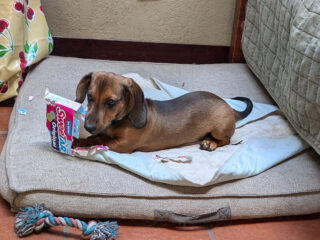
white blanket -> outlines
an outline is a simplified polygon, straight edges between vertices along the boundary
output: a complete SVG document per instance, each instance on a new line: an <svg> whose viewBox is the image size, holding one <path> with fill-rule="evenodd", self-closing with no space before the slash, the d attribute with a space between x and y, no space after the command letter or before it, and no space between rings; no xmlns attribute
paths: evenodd
<svg viewBox="0 0 320 240"><path fill-rule="evenodd" d="M150 180L174 185L193 186L197 187L215 184L220 182L249 177L258 174L279 163L287 159L308 147L308 146L294 131L286 119L280 114L276 106L258 103L253 103L253 110L247 118L237 122L235 134L231 137L231 144L218 148L212 152L200 150L198 144L153 152L136 152L129 154L123 154L101 149L89 151L86 156L77 156L88 159L110 164L115 164ZM134 79L142 88L147 98L159 100L164 100L177 97L188 92L164 83L156 79L145 79L137 74L124 74ZM239 101L227 99L226 100L233 109L242 110L245 108L245 104Z"/></svg>

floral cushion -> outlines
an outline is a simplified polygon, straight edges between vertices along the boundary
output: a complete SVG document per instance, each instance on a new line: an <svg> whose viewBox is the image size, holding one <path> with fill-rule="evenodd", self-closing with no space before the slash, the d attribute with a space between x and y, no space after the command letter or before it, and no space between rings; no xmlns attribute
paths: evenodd
<svg viewBox="0 0 320 240"><path fill-rule="evenodd" d="M42 9L40 0L3 0L0 5L0 88L0 102L17 95L19 87L22 83L29 66L39 61L51 52L53 48L53 41Z"/></svg>

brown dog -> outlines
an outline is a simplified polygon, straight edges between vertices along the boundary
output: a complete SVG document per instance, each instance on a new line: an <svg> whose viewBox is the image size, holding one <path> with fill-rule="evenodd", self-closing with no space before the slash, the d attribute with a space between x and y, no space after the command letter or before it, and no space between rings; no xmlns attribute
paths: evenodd
<svg viewBox="0 0 320 240"><path fill-rule="evenodd" d="M130 153L134 151L152 151L170 148L192 143L202 140L201 149L212 151L216 148L230 143L230 139L235 130L235 122L247 116L252 111L252 102L246 98L235 98L246 102L247 106L246 110L242 112L238 112L234 110L223 100L214 94L207 92L192 92L171 100L165 101L154 101L149 99L145 99L142 90L132 79L112 73L100 72L86 74L79 83L76 92L76 101L82 103L87 95L88 105L88 112L85 119L85 129L93 135L85 139L75 139L73 143L73 147L80 147L98 145L105 145L114 151L124 153Z"/></svg>

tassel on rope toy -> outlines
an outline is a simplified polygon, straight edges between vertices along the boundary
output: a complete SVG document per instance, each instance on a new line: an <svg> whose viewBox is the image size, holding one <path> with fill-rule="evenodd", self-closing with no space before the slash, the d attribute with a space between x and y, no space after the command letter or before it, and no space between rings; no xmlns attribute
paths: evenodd
<svg viewBox="0 0 320 240"><path fill-rule="evenodd" d="M32 207L27 207L21 210L16 214L15 229L16 232L19 237L23 237L33 233L34 232L39 232L48 227L53 226L68 226L77 228L82 231L82 236L84 239L97 240L112 240L116 238L118 234L117 231L119 228L117 222L101 222L91 221L87 224L81 220L65 217L56 217L48 210L44 208L44 204L37 204Z"/></svg>

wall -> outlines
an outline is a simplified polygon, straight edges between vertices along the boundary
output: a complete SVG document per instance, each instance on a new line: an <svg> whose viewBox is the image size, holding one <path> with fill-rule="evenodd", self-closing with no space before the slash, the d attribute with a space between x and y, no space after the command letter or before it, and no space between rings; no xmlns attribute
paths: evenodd
<svg viewBox="0 0 320 240"><path fill-rule="evenodd" d="M76 0L43 0L42 4L49 26L54 37L83 38L98 39L169 43L195 44L206 45L230 46L234 12L236 0Z"/></svg>

